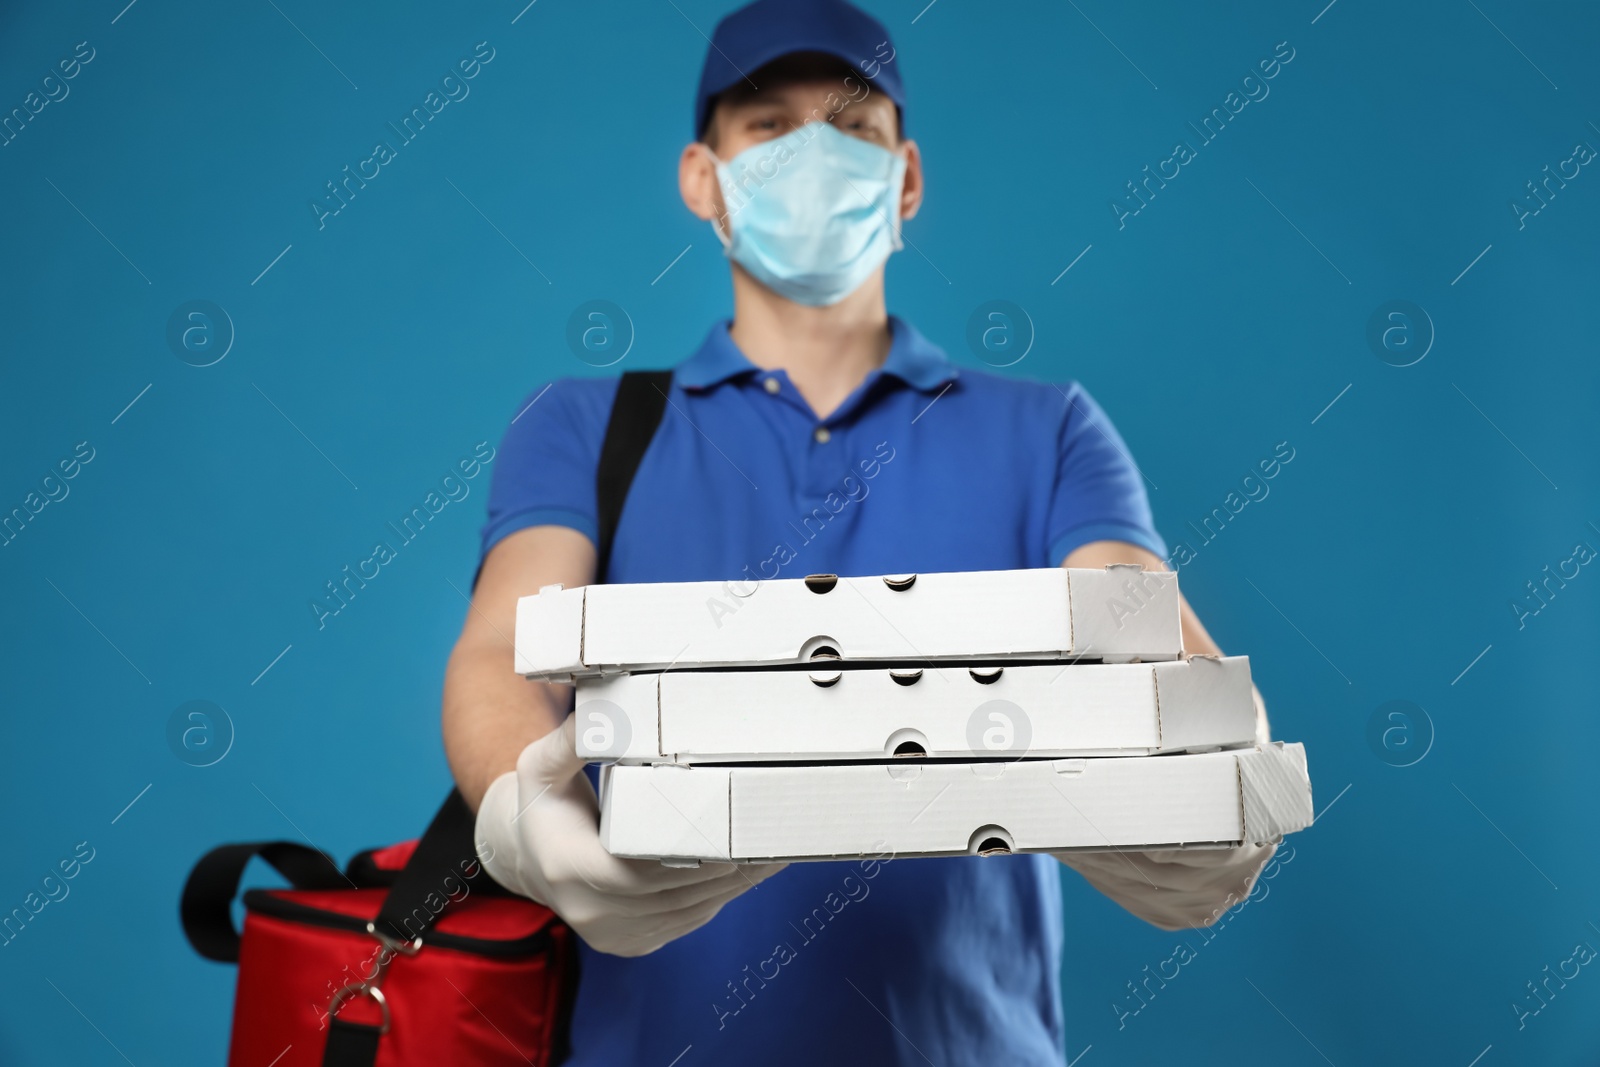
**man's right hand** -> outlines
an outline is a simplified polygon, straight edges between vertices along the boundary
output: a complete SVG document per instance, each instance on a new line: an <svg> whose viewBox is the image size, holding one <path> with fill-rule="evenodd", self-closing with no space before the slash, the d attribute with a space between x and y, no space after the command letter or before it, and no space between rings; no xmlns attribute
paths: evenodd
<svg viewBox="0 0 1600 1067"><path fill-rule="evenodd" d="M782 869L786 864L741 865L704 863L698 868L667 868L654 861L623 859L610 855L599 842L597 798L575 750L575 718L569 715L560 727L525 746L515 769L496 777L483 797L477 816L476 837L479 856L494 881L551 908L595 950L621 956L645 955L709 922L726 903Z"/></svg>

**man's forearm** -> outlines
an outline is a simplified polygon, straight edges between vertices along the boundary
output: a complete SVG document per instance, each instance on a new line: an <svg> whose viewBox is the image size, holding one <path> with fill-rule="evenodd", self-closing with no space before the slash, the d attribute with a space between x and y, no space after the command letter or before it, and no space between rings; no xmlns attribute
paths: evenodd
<svg viewBox="0 0 1600 1067"><path fill-rule="evenodd" d="M586 534L563 526L544 525L518 530L499 541L484 558L463 629L447 665L443 697L442 726L447 757L460 791L474 812L494 778L514 768L525 746L559 726L572 702L572 688L528 681L515 673L513 645L517 598L555 583L572 589L594 580L595 546Z"/></svg>
<svg viewBox="0 0 1600 1067"><path fill-rule="evenodd" d="M446 753L456 783L467 803L475 812L484 793L499 774L515 769L517 758L525 746L560 725L571 702L571 687L531 682L513 672L509 646L486 644L456 647L447 666L443 698L443 731Z"/></svg>

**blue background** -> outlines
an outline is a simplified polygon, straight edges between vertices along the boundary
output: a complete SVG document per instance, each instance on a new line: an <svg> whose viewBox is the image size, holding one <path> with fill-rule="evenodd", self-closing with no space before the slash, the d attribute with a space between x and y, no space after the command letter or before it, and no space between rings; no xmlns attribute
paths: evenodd
<svg viewBox="0 0 1600 1067"><path fill-rule="evenodd" d="M1136 1015L1127 985L1169 957L1179 938L1134 921L1067 872L1066 1057L1084 1063L1579 1064L1600 1057L1600 975L1586 967L1535 1015L1526 985L1600 937L1593 653L1600 634L1600 567L1588 565L1520 629L1510 603L1582 541L1600 548L1595 455L1598 176L1589 165L1520 230L1508 203L1581 140L1600 146L1593 7L1510 3L1123 5L871 2L895 37L929 177L928 200L889 272L890 306L968 366L967 317L990 299L1019 304L1037 336L1014 374L1083 381L1116 421L1148 478L1159 530L1175 543L1284 440L1296 457L1181 573L1184 591L1226 650L1249 653L1280 738L1306 742L1322 815L1258 899L1240 909ZM234 971L195 958L179 934L175 902L189 864L220 841L302 836L338 856L418 832L448 782L436 725L443 664L466 608L487 476L320 631L307 604L481 441L495 442L535 382L589 369L564 340L570 312L597 297L624 307L636 333L627 368L674 364L731 305L726 266L713 235L680 205L674 175L705 40L725 5L697 0L432 6L178 3L8 5L0 17L0 109L15 108L80 40L96 55L0 154L6 253L0 265L0 509L9 512L85 439L95 457L0 555L5 651L0 912L10 911L82 840L95 857L0 953L0 1063L217 1063L224 1054ZM483 40L495 59L323 229L307 206ZM1107 205L1283 41L1295 59L1123 229ZM168 347L168 317L197 298L222 306L237 332L226 359L195 368ZM1421 363L1392 367L1367 344L1368 317L1397 298L1425 308L1437 336ZM194 768L168 744L167 720L190 699L220 704L235 735L223 760ZM1384 747L1368 722L1391 699L1421 706Z"/></svg>

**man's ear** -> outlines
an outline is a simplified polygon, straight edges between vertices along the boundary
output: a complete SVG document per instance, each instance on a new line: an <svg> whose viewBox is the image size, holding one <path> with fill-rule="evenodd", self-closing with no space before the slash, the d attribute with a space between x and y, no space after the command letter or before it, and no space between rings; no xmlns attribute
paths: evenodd
<svg viewBox="0 0 1600 1067"><path fill-rule="evenodd" d="M923 199L925 188L919 148L915 142L909 139L903 142L902 151L907 161L900 200L901 220L909 220L915 216Z"/></svg>
<svg viewBox="0 0 1600 1067"><path fill-rule="evenodd" d="M680 194L686 206L696 217L707 221L724 216L724 211L720 188L715 169L708 147L703 142L693 142L685 147L680 157L679 174Z"/></svg>

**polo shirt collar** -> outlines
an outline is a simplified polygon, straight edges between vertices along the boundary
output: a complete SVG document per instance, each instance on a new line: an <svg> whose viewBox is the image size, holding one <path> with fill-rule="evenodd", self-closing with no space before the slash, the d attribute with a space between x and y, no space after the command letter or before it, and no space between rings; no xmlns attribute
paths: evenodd
<svg viewBox="0 0 1600 1067"><path fill-rule="evenodd" d="M924 391L937 390L956 377L959 371L941 349L904 320L892 315L888 317L892 333L891 348L880 371L898 378L915 388ZM732 320L724 320L713 327L696 353L677 367L674 372L675 380L685 388L706 389L738 376L759 371L733 341L729 332Z"/></svg>
<svg viewBox="0 0 1600 1067"><path fill-rule="evenodd" d="M759 369L744 355L732 340L729 331L731 320L723 320L712 327L697 352L674 369L674 382L691 389L707 389L733 377Z"/></svg>
<svg viewBox="0 0 1600 1067"><path fill-rule="evenodd" d="M891 348L881 369L884 373L894 375L918 390L937 391L958 376L958 369L940 348L926 338L910 324L894 316L889 317L893 332Z"/></svg>

